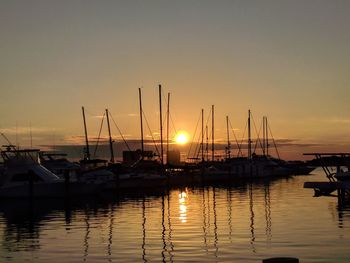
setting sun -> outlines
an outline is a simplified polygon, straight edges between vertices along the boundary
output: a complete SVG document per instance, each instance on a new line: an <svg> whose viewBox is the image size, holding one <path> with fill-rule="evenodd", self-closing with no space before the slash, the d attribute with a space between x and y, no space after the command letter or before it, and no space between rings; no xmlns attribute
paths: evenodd
<svg viewBox="0 0 350 263"><path fill-rule="evenodd" d="M175 138L175 142L178 144L185 144L189 141L187 132L183 131L179 131L176 135Z"/></svg>

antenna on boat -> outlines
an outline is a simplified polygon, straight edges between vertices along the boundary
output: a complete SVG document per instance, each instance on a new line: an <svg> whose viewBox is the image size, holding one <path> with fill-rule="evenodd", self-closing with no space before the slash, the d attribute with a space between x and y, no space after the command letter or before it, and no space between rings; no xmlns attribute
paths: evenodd
<svg viewBox="0 0 350 263"><path fill-rule="evenodd" d="M83 106L82 108L82 112L84 125L85 138L86 144L86 159L89 160L90 160L90 157L89 144L87 130L85 115L85 111Z"/></svg>
<svg viewBox="0 0 350 263"><path fill-rule="evenodd" d="M113 142L111 134L110 124L109 119L109 113L108 109L105 109L106 113L107 122L109 137L109 141L110 151L111 157L110 162L113 163L114 163L114 157L113 146Z"/></svg>
<svg viewBox="0 0 350 263"><path fill-rule="evenodd" d="M252 158L251 147L251 121L250 123L251 112L249 108L248 113L248 159L250 160Z"/></svg>
<svg viewBox="0 0 350 263"><path fill-rule="evenodd" d="M16 148L19 149L18 136L18 123L16 120Z"/></svg>
<svg viewBox="0 0 350 263"><path fill-rule="evenodd" d="M55 151L55 128L53 131L52 144L52 151Z"/></svg>
<svg viewBox="0 0 350 263"><path fill-rule="evenodd" d="M33 146L32 133L32 131L31 122L29 123L30 133L30 147L32 150Z"/></svg>
<svg viewBox="0 0 350 263"><path fill-rule="evenodd" d="M214 161L214 105L212 105L212 161Z"/></svg>
<svg viewBox="0 0 350 263"><path fill-rule="evenodd" d="M161 90L161 85L159 83L159 99L160 115L160 138L161 150L160 157L162 166L164 164L163 159L163 132L162 115L162 102L161 93L162 95Z"/></svg>
<svg viewBox="0 0 350 263"><path fill-rule="evenodd" d="M139 88L139 102L140 118L140 123L141 139L141 158L143 161L144 155L144 147L143 130L143 118L142 101L141 88Z"/></svg>
<svg viewBox="0 0 350 263"><path fill-rule="evenodd" d="M1 135L7 142L9 144L3 147L13 148L11 149L16 150L16 146L11 143L11 142L4 133L1 133Z"/></svg>

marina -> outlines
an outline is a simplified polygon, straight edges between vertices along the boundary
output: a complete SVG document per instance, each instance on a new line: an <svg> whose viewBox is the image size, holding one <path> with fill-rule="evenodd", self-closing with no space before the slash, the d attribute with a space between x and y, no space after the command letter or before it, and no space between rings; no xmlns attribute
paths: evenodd
<svg viewBox="0 0 350 263"><path fill-rule="evenodd" d="M211 150L209 159L208 125L204 128L204 110L201 108L201 130L199 134L200 141L198 141L194 150L195 158L190 158L191 145L197 143L192 140L188 155L185 161L181 161L181 154L179 150L170 151L169 127L170 119L170 92L167 97L166 134L166 153L164 153L162 106L162 86L158 84L159 106L159 125L160 129L158 143L153 139L154 152L150 150L145 151L144 140L144 121L145 115L143 110L141 89L139 87L140 149L131 150L111 115L110 111L106 108L102 117L98 136L93 154L91 152L90 141L84 106L82 109L82 114L85 144L83 152L83 158L76 162L68 161L65 153L49 152L44 152L39 149L22 149L18 146L13 145L4 133L0 133L6 143L1 151L2 160L0 174L0 197L43 197L58 196L65 197L73 195L92 195L107 190L116 192L147 188L151 191L158 191L158 188L171 188L175 186L181 186L185 187L244 181L249 181L260 178L270 179L301 174L308 174L315 168L302 161L291 162L280 159L278 150L265 115L262 121L262 136L261 130L257 131L251 110L248 110L247 126L246 153L242 152L244 137L239 143L233 130L229 128L229 119L226 115L227 137L227 144L224 157L217 155L215 145L215 124L214 115L215 109L213 104L209 115L211 119ZM123 140L129 151L123 151L123 158L121 162L116 163L109 115L111 117ZM105 116L107 122L108 140L110 159L104 158L97 158L96 154L100 140ZM236 149L231 147L230 136L231 131L235 137ZM273 142L277 157L271 156L270 141ZM181 144L188 139L185 137L175 143ZM255 127L255 137L253 137L252 125ZM205 146L204 141L205 136L207 141Z"/></svg>
<svg viewBox="0 0 350 263"><path fill-rule="evenodd" d="M74 220L72 216L76 211L84 210L86 229L80 227L79 235L84 235L83 247L84 255L70 260L71 262L90 261L88 257L92 254L92 262L114 261L139 261L139 245L134 247L134 242L122 241L132 245L126 248L113 248L113 230L117 225L114 220L115 216L119 216L119 206L123 206L124 201L133 203L142 207L142 237L128 229L128 235L142 241L141 248L143 262L155 261L170 262L196 261L207 262L227 262L226 258L240 258L239 254L219 254L219 247L224 250L232 246L233 225L232 210L236 201L232 201L232 195L239 194L238 203L242 200L249 203L250 236L249 243L252 251L245 251L241 261L262 260L266 262L299 262L299 256L305 263L310 259L300 251L269 251L268 244L272 244L272 227L270 187L281 182L287 184L298 178L305 178L320 165L330 182L304 182L304 188L313 188L316 196L332 196L332 192L337 191L339 209L343 209L349 194L348 170L344 171L337 163L337 173L331 173L322 155L330 155L333 159L335 154L314 154L317 158L309 162L301 161L287 161L280 158L278 149L265 116L262 121L262 132L257 130L250 110L248 110L247 126L247 139L242 138L240 144L233 130L229 128L229 120L226 115L227 139L224 155L220 154L215 146L215 137L214 104L211 108L211 150L209 150L208 124L204 130L204 109L201 110L201 129L198 142L192 141L185 161L181 159L181 152L170 146L169 131L170 110L170 92L167 101L166 151L164 150L162 108L162 88L159 84L160 135L157 142L153 139L154 153L149 147L145 149L144 142L142 96L139 88L140 132L140 149L132 150L121 133L109 110L105 109L93 155L90 149L90 141L84 106L82 111L85 145L83 149L83 158L77 161L69 160L67 153L44 151L37 149L24 149L12 144L5 134L0 134L8 145L3 145L1 152L2 161L0 169L0 215L2 210L5 222L9 218L19 218L25 224L28 213L31 226L34 218L53 211L64 215L64 221L68 230ZM181 246L187 242L180 241L180 249L172 238L176 236L171 224L173 212L171 206L175 193L178 193L179 220L184 227L188 222L189 201L193 195L195 209L203 210L203 248L183 258ZM108 230L108 236L98 246L105 244L108 256L89 252L91 239L95 238L89 214L90 207L97 213L102 201L102 210L108 208L102 215L94 214ZM265 222L265 252L259 254L256 233L254 205L255 193L264 190ZM156 248L152 241L150 253L147 249L147 221L159 222L161 218L162 249ZM109 116L111 117L128 149L122 152L123 161L116 161L116 157ZM229 235L224 238L230 240L229 244L219 244L219 222L224 219L218 215L222 205L227 206ZM96 155L105 116L107 121L108 137L109 158ZM151 208L161 199L161 211L147 219L147 208ZM184 232L180 236L195 239L198 233ZM37 262L45 261L40 252L35 258L28 259ZM175 140L178 144L188 143L185 135L180 133L183 138ZM198 246L198 240L191 240L190 250ZM231 146L230 135L233 131L236 147ZM216 196L227 195L227 200L217 201ZM46 256L62 260L58 254ZM273 143L276 157L272 156L271 143ZM192 144L194 144L194 157L190 157ZM134 220L132 224L140 224L139 220ZM139 212L135 212L131 217L137 217ZM252 124L255 128L255 136L252 131ZM125 254L126 250L134 256ZM78 251L72 251L77 257ZM157 251L158 255L153 255L153 251ZM54 253L61 253L56 248ZM106 216L109 223L104 222ZM345 154L339 154L346 159ZM52 218L48 223L56 219Z"/></svg>
<svg viewBox="0 0 350 263"><path fill-rule="evenodd" d="M350 1L342 0L277 1L151 0L110 1L82 0L45 1L41 0L0 0L0 262L19 263L116 263L120 262L217 263L350 263L350 93L350 52Z"/></svg>

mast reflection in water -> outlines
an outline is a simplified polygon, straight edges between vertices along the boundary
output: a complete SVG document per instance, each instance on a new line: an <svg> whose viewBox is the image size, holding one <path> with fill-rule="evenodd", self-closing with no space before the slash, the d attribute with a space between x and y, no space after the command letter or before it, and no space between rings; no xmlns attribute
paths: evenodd
<svg viewBox="0 0 350 263"><path fill-rule="evenodd" d="M336 198L313 198L310 191L302 188L303 182L310 179L304 176L294 178L227 186L211 186L195 188L175 189L152 195L139 193L135 195L93 197L89 200L1 200L0 205L0 261L29 262L186 262L261 262L261 259L274 256L296 256L303 262L347 262L350 257L348 246L350 242L350 211L348 207L338 206ZM321 171L316 171L315 180L322 178Z"/></svg>
<svg viewBox="0 0 350 263"><path fill-rule="evenodd" d="M179 218L182 223L186 223L187 221L187 189L186 190L181 192L179 195Z"/></svg>

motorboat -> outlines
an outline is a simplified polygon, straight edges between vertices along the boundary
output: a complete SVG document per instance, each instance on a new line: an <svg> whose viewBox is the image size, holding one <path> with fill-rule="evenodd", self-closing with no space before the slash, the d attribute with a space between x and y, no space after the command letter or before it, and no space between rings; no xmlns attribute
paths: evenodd
<svg viewBox="0 0 350 263"><path fill-rule="evenodd" d="M111 170L108 166L108 161L101 159L84 159L79 162L80 167L80 171L77 175L77 181L85 182L91 184L101 185L102 188L115 188L116 175Z"/></svg>
<svg viewBox="0 0 350 263"><path fill-rule="evenodd" d="M40 151L39 153L40 163L46 168L55 174L60 178L64 179L66 175L70 177L68 178L72 181L77 181L77 177L80 171L80 165L76 163L70 161L66 158L67 154L63 153L53 152L48 152Z"/></svg>
<svg viewBox="0 0 350 263"><path fill-rule="evenodd" d="M118 179L118 187L122 189L125 188L150 188L165 186L167 183L167 177L164 170L161 165L157 161L153 160L139 160L139 161L130 166L121 166L118 172L116 172Z"/></svg>
<svg viewBox="0 0 350 263"><path fill-rule="evenodd" d="M1 151L1 156L3 160L3 166L0 172L0 197L63 197L69 195L91 194L99 191L98 187L79 182L70 182L64 179L60 178L55 174L43 166L40 162L39 154L40 150L36 149L30 149L18 150L14 147L7 147L6 150Z"/></svg>
<svg viewBox="0 0 350 263"><path fill-rule="evenodd" d="M1 154L4 164L0 177L0 197L21 197L33 195L34 196L41 196L56 195L58 194L57 190L62 188L64 181L44 167L39 162L38 156L39 150L17 150L8 148L6 151L2 151Z"/></svg>
<svg viewBox="0 0 350 263"><path fill-rule="evenodd" d="M100 185L111 184L115 180L115 176L112 172L108 170L105 160L99 159L86 160L82 160L78 163L70 162L66 157L67 155L63 153L42 152L41 151L39 155L41 164L60 178L67 180L67 179L71 182L82 182L88 184L93 184Z"/></svg>

